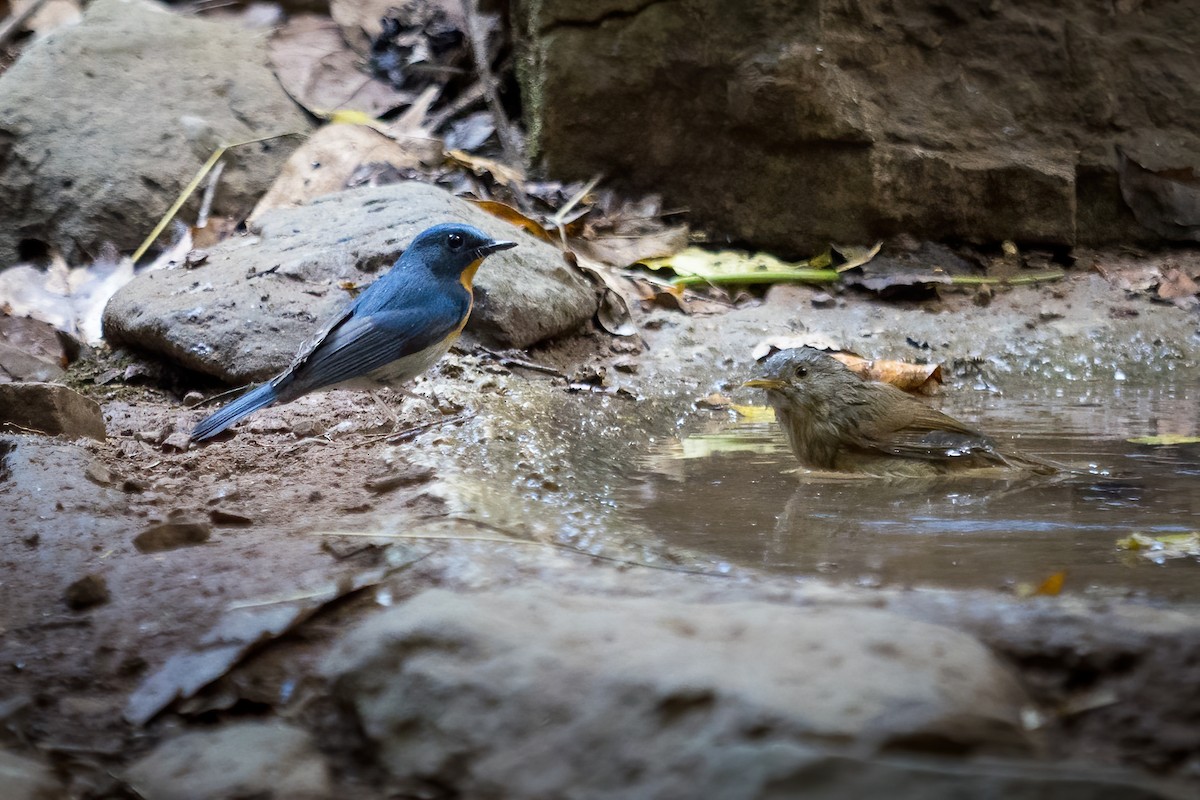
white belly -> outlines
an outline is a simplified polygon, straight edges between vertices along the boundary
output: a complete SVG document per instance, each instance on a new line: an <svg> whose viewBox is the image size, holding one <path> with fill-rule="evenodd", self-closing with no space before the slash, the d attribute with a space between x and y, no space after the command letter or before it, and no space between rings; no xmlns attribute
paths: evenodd
<svg viewBox="0 0 1200 800"><path fill-rule="evenodd" d="M340 383L335 388L375 389L384 386L392 386L405 384L426 371L444 356L457 337L450 336L437 344L392 362L371 372L364 376Z"/></svg>

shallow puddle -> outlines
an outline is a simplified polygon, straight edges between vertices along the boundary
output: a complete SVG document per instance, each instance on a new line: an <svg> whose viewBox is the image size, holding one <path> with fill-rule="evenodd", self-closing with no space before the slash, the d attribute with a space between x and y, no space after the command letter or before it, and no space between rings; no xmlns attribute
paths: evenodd
<svg viewBox="0 0 1200 800"><path fill-rule="evenodd" d="M1025 590L1061 570L1066 572L1065 591L1191 602L1200 600L1200 563L1189 557L1160 560L1119 548L1116 542L1135 532L1156 536L1200 531L1200 444L1154 447L1129 443L1128 438L1171 433L1195 435L1200 428L1200 394L1194 386L1163 386L1141 389L1111 385L1074 387L1047 394L1047 389L1008 390L1005 395L966 389L947 391L942 409L1023 450L1103 474L1015 480L988 478L899 481L835 479L800 473L775 424L713 421L682 440L662 441L643 460L642 469L616 496L620 516L653 532L667 544L712 555L714 562L798 575L818 574L864 584Z"/></svg>

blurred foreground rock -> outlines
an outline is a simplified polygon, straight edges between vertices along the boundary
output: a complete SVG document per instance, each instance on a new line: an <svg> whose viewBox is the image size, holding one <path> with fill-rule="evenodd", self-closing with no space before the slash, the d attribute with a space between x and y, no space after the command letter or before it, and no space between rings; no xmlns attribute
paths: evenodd
<svg viewBox="0 0 1200 800"><path fill-rule="evenodd" d="M42 763L15 754L0 750L0 784L5 800L53 800L65 796L65 790L55 778L51 769Z"/></svg>
<svg viewBox="0 0 1200 800"><path fill-rule="evenodd" d="M1026 697L1013 676L975 639L950 629L864 608L796 608L763 603L681 603L658 599L569 596L546 589L501 591L470 596L435 589L369 620L346 636L325 664L338 696L351 708L384 767L405 787L424 780L451 786L471 797L686 797L705 787L706 797L757 798L774 777L812 762L812 747L856 742L872 750L1022 754L1030 749L1018 722Z"/></svg>
<svg viewBox="0 0 1200 800"><path fill-rule="evenodd" d="M106 436L104 419L98 404L66 386L48 383L0 383L0 429L10 426L22 432L37 432L53 435L62 435L72 438L87 437L103 441Z"/></svg>
<svg viewBox="0 0 1200 800"><path fill-rule="evenodd" d="M0 231L0 267L53 246L72 262L109 240L122 250L136 247L219 143L237 142L268 135L310 130L311 124L282 89L267 65L263 34L174 14L147 0L99 0L89 6L80 25L65 28L34 44L0 78ZM298 139L291 137L238 148L228 156L212 209L214 214L244 215L271 182Z"/></svg>
<svg viewBox="0 0 1200 800"><path fill-rule="evenodd" d="M328 768L307 733L283 724L249 722L228 725L216 730L185 734L164 742L130 768L125 777L141 796L149 800L218 800L253 797L265 800L317 800L332 797Z"/></svg>
<svg viewBox="0 0 1200 800"><path fill-rule="evenodd" d="M518 241L520 246L489 257L475 278L475 305L467 329L505 345L520 347L572 331L596 313L596 293L586 279L566 265L557 249L437 188L420 183L403 183L329 194L304 207L266 212L257 223L257 237L229 240L212 249L201 267L145 273L117 292L104 312L104 328L107 341L156 352L188 367L234 383L269 377L289 364L298 346L353 295L338 286L342 281L364 286L393 262L417 233L434 224L452 221L468 222L496 237Z"/></svg>
<svg viewBox="0 0 1200 800"><path fill-rule="evenodd" d="M629 0L548 0L518 3L515 18L523 39L521 73L532 152L552 177L585 179L602 172L637 190L657 192L711 230L779 252L804 252L834 242L865 242L889 234L1069 244L1153 239L1152 229L1140 228L1120 197L1114 145L1120 143L1139 164L1170 179L1200 165L1200 59L1200 22L1189 4L1049 2L950 5L927 1L842 3L696 0L654 4ZM1173 232L1200 229L1200 217L1184 222L1164 208Z"/></svg>

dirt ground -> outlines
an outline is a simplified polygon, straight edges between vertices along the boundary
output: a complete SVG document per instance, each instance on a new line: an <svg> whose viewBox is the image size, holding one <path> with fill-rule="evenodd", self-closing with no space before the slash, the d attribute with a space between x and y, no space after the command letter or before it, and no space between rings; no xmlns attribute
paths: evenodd
<svg viewBox="0 0 1200 800"><path fill-rule="evenodd" d="M714 414L694 402L712 392L732 392L753 366L752 346L773 335L830 330L848 347L877 356L913 355L913 340L935 342L924 356L943 360L987 351L995 375L1053 373L1045 364L1076 363L1070 351L1085 352L1099 373L1121 362L1134 380L1151 382L1168 361L1174 376L1199 376L1197 314L1135 298L1082 270L1058 285L1002 292L984 309L968 293L894 305L847 294L826 310L813 307L814 290L786 286L717 313L687 316L664 308L639 312L640 337L616 338L596 330L504 358L467 343L413 389L423 399L334 391L261 412L231 434L202 446L185 446L180 436L201 416L182 402L189 391L217 387L132 354L102 352L73 368L68 380L104 407L108 441L70 443L29 434L6 435L0 490L3 501L3 629L0 714L12 743L35 748L72 775L73 792L82 796L133 796L113 774L166 736L222 719L277 716L325 726L324 745L344 786L371 785L349 731L339 740L313 667L337 635L356 620L425 587L506 585L530 578L568 582L640 563L712 572L701 554L670 552L630 531L605 531L603 511L573 494L569 448L589 448L595 460L620 463L653 436L671 436L691 421ZM1011 660L1039 699L1052 706L1116 684L1140 686L1152 698L1136 710L1063 715L1043 730L1056 755L1120 763L1194 782L1200 780L1195 751L1200 709L1178 696L1197 681L1196 630L1172 639L1161 625L1110 624L1119 608L1083 608L1070 597L1021 608L1000 594L952 593L899 597L882 590L873 602L919 607L924 616L971 630ZM207 688L171 684L170 659L196 651L239 612L281 605L293 611L282 620L244 619L225 641L237 642ZM502 538L568 545L550 561L522 554L530 548L487 541L394 538L423 532L431 536ZM710 592L753 595L785 582L741 570L734 580L715 579ZM105 588L69 608L68 586L94 575ZM132 376L128 382L94 383L115 368ZM1151 355L1132 364L1130 347ZM862 599L871 589L842 590ZM1096 314L1097 307L1135 312Z"/></svg>

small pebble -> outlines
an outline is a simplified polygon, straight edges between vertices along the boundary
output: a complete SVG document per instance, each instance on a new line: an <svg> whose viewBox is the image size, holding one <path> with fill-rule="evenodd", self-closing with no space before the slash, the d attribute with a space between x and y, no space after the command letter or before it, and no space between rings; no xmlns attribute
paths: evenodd
<svg viewBox="0 0 1200 800"><path fill-rule="evenodd" d="M64 599L68 607L74 610L82 610L106 603L111 597L105 580L100 574L90 574L73 582L66 590Z"/></svg>
<svg viewBox="0 0 1200 800"><path fill-rule="evenodd" d="M835 300L833 296L825 292L820 292L812 296L810 300L811 305L815 308L826 308L831 306L834 304Z"/></svg>

